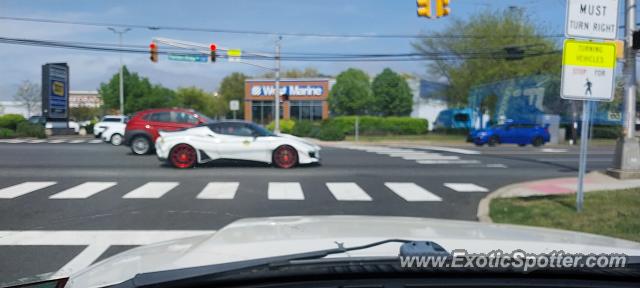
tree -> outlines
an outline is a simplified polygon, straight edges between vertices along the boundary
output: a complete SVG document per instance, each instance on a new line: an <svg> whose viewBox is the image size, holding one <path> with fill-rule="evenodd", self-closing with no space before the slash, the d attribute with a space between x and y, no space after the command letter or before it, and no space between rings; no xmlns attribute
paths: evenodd
<svg viewBox="0 0 640 288"><path fill-rule="evenodd" d="M455 57L440 57L430 62L427 67L427 72L436 80L446 79L450 85L444 93L451 105L458 106L466 104L469 91L471 87L511 78L536 74L545 74L559 75L561 67L561 55L556 53L557 45L554 40L541 37L545 32L523 13L512 9L503 11L488 11L477 14L465 20L457 20L444 31L430 33L430 36L412 44L417 52L427 55L451 55ZM513 56L506 51L514 51L509 47L524 50L525 56L522 60L507 61L508 56ZM448 37L448 35L473 35L473 37Z"/></svg>
<svg viewBox="0 0 640 288"><path fill-rule="evenodd" d="M41 110L41 99L42 99L40 86L25 79L19 86L15 95L14 96L14 101L18 102L20 106L24 106L27 111L27 115L29 118L32 114L37 113Z"/></svg>
<svg viewBox="0 0 640 288"><path fill-rule="evenodd" d="M208 93L201 89L191 86L193 87L186 87L178 88L176 92L176 100L178 105L182 107L194 109L200 112L212 117L215 115L214 98L210 93Z"/></svg>
<svg viewBox="0 0 640 288"><path fill-rule="evenodd" d="M130 73L126 66L123 68L124 90L124 112L130 114L144 109L155 108L172 107L177 105L174 91L159 84L151 84L148 78L144 77L140 77L137 73ZM99 90L106 109L119 109L119 74L115 73L108 83L101 83Z"/></svg>
<svg viewBox="0 0 640 288"><path fill-rule="evenodd" d="M103 113L100 112L102 112L100 108L87 107L81 106L83 107L73 107L69 108L69 116L77 121L81 121L90 120L94 119L98 117Z"/></svg>
<svg viewBox="0 0 640 288"><path fill-rule="evenodd" d="M372 108L374 101L369 81L369 76L363 71L358 69L350 68L337 76L335 85L331 89L329 97L329 104L332 111L333 112L338 115L348 115L367 114L373 112Z"/></svg>
<svg viewBox="0 0 640 288"><path fill-rule="evenodd" d="M404 77L396 73L387 67L379 74L375 77L372 83L372 91L375 104L375 111L384 116L407 116L411 113L413 104L413 99L411 91Z"/></svg>
<svg viewBox="0 0 640 288"><path fill-rule="evenodd" d="M222 80L219 90L218 89L221 105L225 105L219 108L224 115L231 116L228 105L229 101L234 100L238 100L240 103L239 111L237 113L237 117L243 118L244 106L243 102L245 90L245 80L249 78L242 73L235 72L227 76Z"/></svg>

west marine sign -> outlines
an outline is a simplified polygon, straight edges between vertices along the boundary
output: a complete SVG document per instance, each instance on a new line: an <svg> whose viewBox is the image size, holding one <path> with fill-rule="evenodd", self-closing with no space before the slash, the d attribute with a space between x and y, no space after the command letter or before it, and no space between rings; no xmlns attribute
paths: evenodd
<svg viewBox="0 0 640 288"><path fill-rule="evenodd" d="M324 91L324 87L320 85L285 85L280 87L281 95L298 96L322 96ZM250 95L255 96L275 96L275 85L256 85L251 87Z"/></svg>

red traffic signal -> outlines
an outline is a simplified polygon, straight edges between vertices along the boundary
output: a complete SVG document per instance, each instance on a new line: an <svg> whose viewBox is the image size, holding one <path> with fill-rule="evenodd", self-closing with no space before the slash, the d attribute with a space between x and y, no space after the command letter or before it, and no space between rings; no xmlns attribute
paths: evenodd
<svg viewBox="0 0 640 288"><path fill-rule="evenodd" d="M216 52L217 48L216 44L213 44L213 42L210 46L210 58L212 63L215 63L216 61Z"/></svg>
<svg viewBox="0 0 640 288"><path fill-rule="evenodd" d="M150 60L155 63L159 62L158 61L158 55L157 46L155 42L153 42L149 45L150 51Z"/></svg>

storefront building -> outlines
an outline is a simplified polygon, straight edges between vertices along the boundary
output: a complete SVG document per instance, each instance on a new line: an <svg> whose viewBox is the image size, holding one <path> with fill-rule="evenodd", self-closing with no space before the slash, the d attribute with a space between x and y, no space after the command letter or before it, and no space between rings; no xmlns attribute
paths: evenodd
<svg viewBox="0 0 640 288"><path fill-rule="evenodd" d="M305 120L312 120L316 121L328 118L329 114L328 103L327 101L332 80L330 79L280 79L280 89L282 97L280 99L280 119ZM269 124L274 118L274 101L275 83L273 79L250 79L245 82L244 114L245 120L263 124Z"/></svg>

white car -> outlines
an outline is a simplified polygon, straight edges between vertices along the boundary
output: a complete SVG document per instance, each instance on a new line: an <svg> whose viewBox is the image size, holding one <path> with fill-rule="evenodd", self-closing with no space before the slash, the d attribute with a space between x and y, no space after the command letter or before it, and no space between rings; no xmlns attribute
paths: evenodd
<svg viewBox="0 0 640 288"><path fill-rule="evenodd" d="M105 125L105 127L101 134L101 137L103 141L111 143L113 145L118 146L122 144L124 139L124 135L126 127L125 123L112 122L108 122L109 125Z"/></svg>
<svg viewBox="0 0 640 288"><path fill-rule="evenodd" d="M93 133L96 138L101 138L103 132L109 127L113 125L126 124L127 120L128 122L128 117L123 115L107 115L102 118L102 120L94 125ZM120 134L123 135L125 134Z"/></svg>
<svg viewBox="0 0 640 288"><path fill-rule="evenodd" d="M159 132L160 136L155 142L156 154L160 160L167 161L175 167L180 168L188 168L200 163L203 163L218 159L224 159L245 160L272 163L279 168L290 168L298 164L320 163L319 153L320 147L295 136L284 134L275 134L256 124L238 121L224 121L173 132Z"/></svg>

